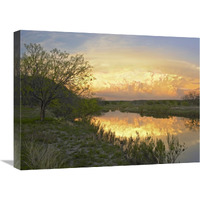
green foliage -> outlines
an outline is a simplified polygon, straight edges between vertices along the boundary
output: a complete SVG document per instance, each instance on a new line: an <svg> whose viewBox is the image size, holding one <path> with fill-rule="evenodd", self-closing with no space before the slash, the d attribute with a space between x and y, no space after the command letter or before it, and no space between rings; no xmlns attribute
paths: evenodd
<svg viewBox="0 0 200 200"><path fill-rule="evenodd" d="M167 136L167 140L169 151L167 152L167 156L166 158L168 163L174 163L180 154L184 151L185 151L185 144L180 144L178 138L177 138L173 135L168 134Z"/></svg>
<svg viewBox="0 0 200 200"><path fill-rule="evenodd" d="M190 105L188 101L182 101L181 104L183 106L189 106Z"/></svg>
<svg viewBox="0 0 200 200"><path fill-rule="evenodd" d="M66 95L61 98L53 100L51 104L50 103L50 108L57 118L58 117L62 117L69 120L73 121L76 119L86 120L92 117L93 115L100 114L100 107L98 103L97 99L91 98L81 98L73 93L69 91L68 91L67 95Z"/></svg>
<svg viewBox="0 0 200 200"><path fill-rule="evenodd" d="M162 140L155 140L151 137L147 135L145 139L141 139L139 135L135 138L122 138L116 137L114 133L111 130L105 131L104 128L97 123L91 123L89 119L84 121L70 122L70 123L65 119L59 118L54 119L53 115L49 111L48 115L50 120L46 120L43 122L34 119L39 111L37 107L29 108L22 106L21 109L23 122L27 121L27 123L21 123L21 134L22 146L20 149L22 156L22 169L33 169L50 168L71 167L98 166L137 164L170 163L174 163L177 158L185 149L185 145L179 143L178 138L168 135L168 143L166 146Z"/></svg>
<svg viewBox="0 0 200 200"><path fill-rule="evenodd" d="M146 104L151 105L155 103L151 100L150 100L146 102L148 103Z"/></svg>
<svg viewBox="0 0 200 200"><path fill-rule="evenodd" d="M26 51L22 57L20 64L21 86L22 101L24 105L30 105L32 106L36 104L40 106L41 110L40 115L41 120L44 120L46 108L53 100L58 99L63 87L65 87L69 90L78 95L88 95L90 92L90 84L93 80L92 71L92 66L84 59L83 55L76 54L78 55L71 56L67 53L56 49L54 49L49 52L45 51L40 44L25 44Z"/></svg>
<svg viewBox="0 0 200 200"><path fill-rule="evenodd" d="M166 151L165 146L163 141L159 139L160 140L156 140L156 145L155 150L154 154L155 152L155 156L156 158L158 163L164 163L166 160Z"/></svg>
<svg viewBox="0 0 200 200"><path fill-rule="evenodd" d="M137 133L137 135L136 139L131 138L123 142L123 149L125 149L125 153L127 157L131 162L133 164L153 164L160 163L158 164L167 163L174 163L178 157L185 149L185 144L180 144L178 138L172 135L172 137L169 133L167 136L168 148L166 148L164 142L161 140L154 140L151 136L146 136L142 141L139 135L139 133Z"/></svg>
<svg viewBox="0 0 200 200"><path fill-rule="evenodd" d="M87 98L81 98L79 101L79 103L77 107L74 107L73 112L74 117L78 118L82 118L80 119L85 120L91 118L93 115L98 114L99 114L100 110L100 105L99 107L98 103L96 99L89 98L91 99Z"/></svg>
<svg viewBox="0 0 200 200"><path fill-rule="evenodd" d="M69 120L73 120L74 119L73 110L78 106L80 99L77 95L70 91L65 88L62 89L64 89L60 94L59 98L55 99L51 102L50 106L49 106L51 110L57 118L60 117L61 117L65 118Z"/></svg>
<svg viewBox="0 0 200 200"><path fill-rule="evenodd" d="M155 117L168 117L171 109L172 108L168 105L158 103L155 103L151 104L146 104L140 105L138 106L138 110L135 112L139 112L141 116L145 115L149 115Z"/></svg>
<svg viewBox="0 0 200 200"><path fill-rule="evenodd" d="M138 132L137 133L137 137L135 138L129 137L131 138L117 137L116 137L114 133L111 131L105 131L104 128L100 124L92 122L91 126L96 130L98 129L97 133L98 135L98 139L100 139L108 142L115 145L120 146L127 160L132 164L157 164L170 163L174 163L178 157L185 149L185 144L180 144L178 138L173 135L168 134L167 137L167 146L168 144L167 148L164 143L161 139L154 140L152 137L147 135L144 139L141 139Z"/></svg>
<svg viewBox="0 0 200 200"><path fill-rule="evenodd" d="M119 146L114 145L104 140L97 137L97 133L98 129L90 125L88 121L84 121L70 122L65 119L55 119L52 114L51 121L46 120L41 122L40 120L34 120L35 116L38 112L38 107L28 108L21 105L22 116L22 120L28 120L33 122L31 123L21 123L21 132L20 136L22 144L19 149L22 155L20 165L22 161L21 169L32 169L70 167L104 166L125 165L129 164ZM17 123L20 124L19 120Z"/></svg>
<svg viewBox="0 0 200 200"><path fill-rule="evenodd" d="M122 147L128 160L130 160L131 164L146 164L163 163L163 157L162 159L163 153L163 142L161 141L157 141L155 144L155 142L152 138L148 136L142 140L141 139L139 135L139 133L137 133L137 136L134 140L133 138L125 139L122 138L123 143L122 141L121 143Z"/></svg>
<svg viewBox="0 0 200 200"><path fill-rule="evenodd" d="M101 111L104 112L119 110L122 112L129 112L138 113L143 116L164 117L176 116L180 116L192 118L198 118L199 116L199 106L192 104L192 102L184 100L138 100L136 101L114 101L116 102L110 101L102 101L101 106Z"/></svg>

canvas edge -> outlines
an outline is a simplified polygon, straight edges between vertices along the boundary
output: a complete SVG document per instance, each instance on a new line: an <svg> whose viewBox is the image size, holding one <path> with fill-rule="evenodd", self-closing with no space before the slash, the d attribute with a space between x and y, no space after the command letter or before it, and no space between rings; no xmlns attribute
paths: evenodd
<svg viewBox="0 0 200 200"><path fill-rule="evenodd" d="M21 88L20 81L20 31L16 31L15 33L14 31L14 75L14 118L14 138L13 136L14 142L14 167L18 169L21 169L21 110L21 93L20 86ZM15 121L18 120L19 120L19 122Z"/></svg>

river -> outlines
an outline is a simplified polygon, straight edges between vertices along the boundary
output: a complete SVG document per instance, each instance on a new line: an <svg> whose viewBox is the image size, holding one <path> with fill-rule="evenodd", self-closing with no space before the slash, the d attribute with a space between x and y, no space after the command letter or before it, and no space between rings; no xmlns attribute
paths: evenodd
<svg viewBox="0 0 200 200"><path fill-rule="evenodd" d="M142 116L137 113L129 113L117 111L110 111L102 115L94 118L97 122L98 120L103 127L104 125L104 130L110 130L115 133L116 136L127 137L136 137L136 132L138 132L141 138L146 136L147 134L155 138L162 139L166 143L167 133L175 135L179 138L180 143L185 143L186 149L178 158L176 162L184 163L189 162L199 162L199 132L199 119L192 119L181 117L159 118L152 117L148 116Z"/></svg>

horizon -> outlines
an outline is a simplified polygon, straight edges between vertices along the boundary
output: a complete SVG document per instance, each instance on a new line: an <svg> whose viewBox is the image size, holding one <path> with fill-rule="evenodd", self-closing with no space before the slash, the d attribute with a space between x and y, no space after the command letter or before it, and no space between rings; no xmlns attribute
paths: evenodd
<svg viewBox="0 0 200 200"><path fill-rule="evenodd" d="M169 101L167 100L172 101L181 101L184 99L155 99L157 100L153 99L143 99L129 100L108 100L102 99L102 101ZM95 97L93 98L97 98L99 97Z"/></svg>

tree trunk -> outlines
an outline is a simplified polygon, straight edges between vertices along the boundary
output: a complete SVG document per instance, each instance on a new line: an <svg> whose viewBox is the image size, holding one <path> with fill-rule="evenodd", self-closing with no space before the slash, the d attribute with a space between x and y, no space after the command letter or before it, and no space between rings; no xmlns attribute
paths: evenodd
<svg viewBox="0 0 200 200"><path fill-rule="evenodd" d="M45 109L46 109L43 103L41 105L40 116L40 120L43 121L45 117Z"/></svg>

